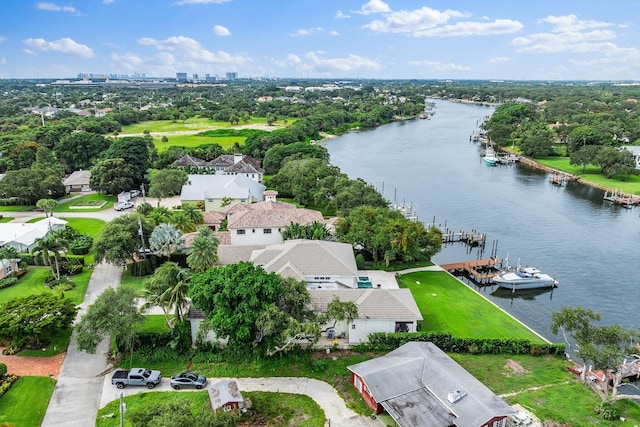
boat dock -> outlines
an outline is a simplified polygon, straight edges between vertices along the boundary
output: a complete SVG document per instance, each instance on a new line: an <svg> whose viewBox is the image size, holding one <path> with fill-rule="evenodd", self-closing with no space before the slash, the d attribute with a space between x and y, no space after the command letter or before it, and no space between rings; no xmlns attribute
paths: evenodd
<svg viewBox="0 0 640 427"><path fill-rule="evenodd" d="M498 274L502 267L502 261L492 257L493 258L482 259L471 261L466 261L455 263L440 265L443 269L453 274L467 273L475 281L480 284L487 284L492 283L492 278Z"/></svg>
<svg viewBox="0 0 640 427"><path fill-rule="evenodd" d="M632 195L630 194L618 193L615 191L610 194L607 192L605 192L604 199L605 200L624 207L630 207L640 205L640 196Z"/></svg>
<svg viewBox="0 0 640 427"><path fill-rule="evenodd" d="M455 232L446 228L440 230L442 234L442 244L461 242L466 244L470 246L477 246L484 245L486 241L486 233L480 233L475 230L469 232L461 231Z"/></svg>
<svg viewBox="0 0 640 427"><path fill-rule="evenodd" d="M562 186L567 184L568 182L572 182L577 181L578 178L576 176L562 173L554 173L553 175L549 177L549 182L554 185L558 186Z"/></svg>

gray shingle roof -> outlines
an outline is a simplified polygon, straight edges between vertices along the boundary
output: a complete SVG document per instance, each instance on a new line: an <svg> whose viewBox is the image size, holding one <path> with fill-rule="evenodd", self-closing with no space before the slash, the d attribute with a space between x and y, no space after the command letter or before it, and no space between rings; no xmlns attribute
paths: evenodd
<svg viewBox="0 0 640 427"><path fill-rule="evenodd" d="M203 167L208 165L208 162L202 159L186 154L181 157L172 163L170 166L175 167L181 167L190 166Z"/></svg>
<svg viewBox="0 0 640 427"><path fill-rule="evenodd" d="M309 290L312 305L315 312L325 312L329 303L333 300L334 296L339 298L342 302L355 302L358 306L358 314L360 318L406 320L406 321L415 320L422 320L423 318L417 305L409 289L322 289L320 290Z"/></svg>
<svg viewBox="0 0 640 427"><path fill-rule="evenodd" d="M65 186L84 185L89 185L91 174L91 170L79 170L72 173L62 181Z"/></svg>
<svg viewBox="0 0 640 427"><path fill-rule="evenodd" d="M403 427L433 425L440 426L449 424L430 424L434 421L424 413L424 408L412 405L416 392L433 394L442 405L437 412L446 419L446 414L450 412L455 415L455 425L461 427L479 427L494 417L506 416L516 413L512 408L431 342L410 342L384 356L354 365L347 368L362 378L371 394L377 402L394 411L399 425ZM448 401L449 394L460 390L467 394L452 404Z"/></svg>

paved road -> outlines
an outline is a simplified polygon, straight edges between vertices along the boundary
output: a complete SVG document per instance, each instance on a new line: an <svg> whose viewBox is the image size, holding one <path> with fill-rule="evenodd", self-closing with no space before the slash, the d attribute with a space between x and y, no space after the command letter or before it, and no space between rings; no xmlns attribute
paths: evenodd
<svg viewBox="0 0 640 427"><path fill-rule="evenodd" d="M343 400L332 386L324 382L309 378L289 377L273 377L269 378L233 378L237 383L241 391L256 391L277 392L308 395L324 410L329 425L333 427L379 427L384 425L381 421L358 415L346 406ZM125 396L152 391L172 391L168 378L163 378L160 384L153 390L149 390L145 387L130 387L120 390L111 384L111 373L105 377L100 405L101 409L111 401L119 398L121 391ZM217 381L230 378L209 378L208 383L213 384ZM185 390L179 392L189 392L193 390Z"/></svg>
<svg viewBox="0 0 640 427"><path fill-rule="evenodd" d="M95 354L89 354L77 350L75 343L75 331L72 335L65 360L42 424L45 427L94 427L101 396L104 378L96 376L108 368L106 363L109 343L109 339L103 340L98 346ZM90 280L84 301L78 314L78 318L84 314L88 306L93 303L99 294L109 287L116 287L120 282L122 269L105 263L96 266Z"/></svg>

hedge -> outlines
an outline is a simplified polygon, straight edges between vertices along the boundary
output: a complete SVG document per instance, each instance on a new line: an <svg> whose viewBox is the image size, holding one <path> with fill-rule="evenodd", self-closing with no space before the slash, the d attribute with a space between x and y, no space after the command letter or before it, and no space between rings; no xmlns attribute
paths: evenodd
<svg viewBox="0 0 640 427"><path fill-rule="evenodd" d="M453 337L450 333L432 332L418 332L414 333L373 333L369 335L369 342L361 345L377 351L391 351L408 342L417 341L428 341L432 342L445 352L480 354L519 354L542 355L564 355L566 350L564 344L555 344L551 343L545 344L533 343L529 340L517 339L462 338Z"/></svg>
<svg viewBox="0 0 640 427"><path fill-rule="evenodd" d="M11 286L18 282L18 277L11 275L13 276L9 276L2 279L0 279L0 289L6 288Z"/></svg>

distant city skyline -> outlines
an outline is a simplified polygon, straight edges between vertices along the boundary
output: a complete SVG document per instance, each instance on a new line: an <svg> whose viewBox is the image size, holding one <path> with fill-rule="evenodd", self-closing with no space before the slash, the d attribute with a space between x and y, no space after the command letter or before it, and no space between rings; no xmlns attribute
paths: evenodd
<svg viewBox="0 0 640 427"><path fill-rule="evenodd" d="M392 79L586 80L640 80L640 2L633 0L613 0L606 2L575 0L549 0L510 2L499 0L417 0L269 0L91 0L15 1L3 0L0 22L0 78L74 78L80 73L111 75L174 77L178 74L224 77L233 72L237 78L273 77L286 78Z"/></svg>

